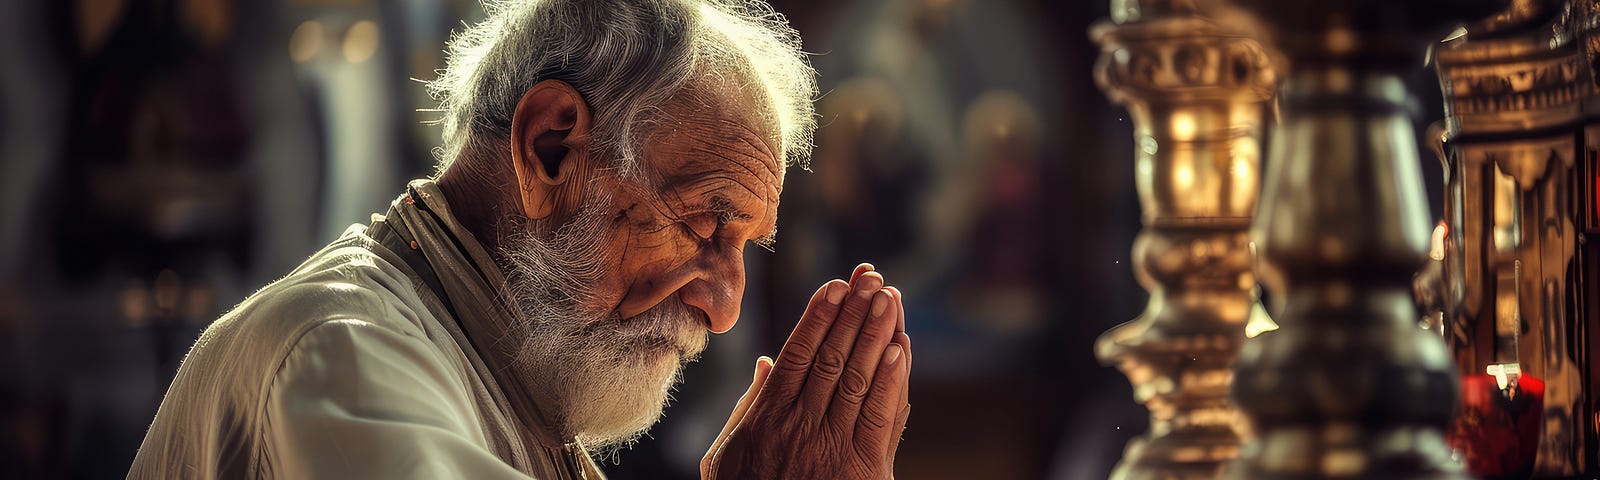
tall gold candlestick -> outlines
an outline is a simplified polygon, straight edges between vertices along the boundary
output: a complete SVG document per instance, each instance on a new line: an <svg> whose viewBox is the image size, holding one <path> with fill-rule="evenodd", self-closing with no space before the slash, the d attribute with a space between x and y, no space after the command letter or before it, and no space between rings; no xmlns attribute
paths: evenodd
<svg viewBox="0 0 1600 480"><path fill-rule="evenodd" d="M1151 294L1144 314L1103 334L1096 344L1098 358L1119 368L1128 376L1136 396L1150 411L1150 431L1131 442L1112 478L1141 479L1214 479L1225 463L1237 456L1240 442L1237 413L1227 398L1232 368L1253 309L1255 282L1246 232L1257 205L1262 126L1277 82L1261 46L1248 36L1219 26L1202 14L1193 1L1112 0L1112 19L1095 24L1090 34L1103 48L1096 72L1097 81L1113 102L1126 106L1135 126L1135 178L1146 226L1135 241L1132 258L1139 281Z"/></svg>
<svg viewBox="0 0 1600 480"><path fill-rule="evenodd" d="M1458 381L1450 355L1441 340L1420 327L1411 294L1411 276L1422 265L1432 226L1421 182L1415 132L1410 118L1412 99L1402 78L1422 65L1424 48L1451 26L1450 14L1482 17L1500 6L1489 0L1322 0L1314 2L1246 0L1237 2L1259 20L1271 46L1280 49L1287 61L1286 83L1280 95L1281 124L1272 137L1264 195L1251 232L1258 247L1261 281L1272 295L1273 314L1281 329L1247 343L1237 364L1234 395L1256 432L1228 473L1232 478L1459 478L1459 467L1450 459L1444 435L1456 405Z"/></svg>

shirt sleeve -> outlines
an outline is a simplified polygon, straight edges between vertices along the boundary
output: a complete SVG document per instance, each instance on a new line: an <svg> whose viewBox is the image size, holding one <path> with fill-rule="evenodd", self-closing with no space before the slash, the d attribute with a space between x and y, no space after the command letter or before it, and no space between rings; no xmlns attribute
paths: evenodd
<svg viewBox="0 0 1600 480"><path fill-rule="evenodd" d="M337 478L432 479L445 478L502 479L530 479L497 457L486 446L473 403L460 377L440 351L426 340L359 320L335 320L312 328L296 343L272 381L265 399L264 444L259 470L264 478Z"/></svg>

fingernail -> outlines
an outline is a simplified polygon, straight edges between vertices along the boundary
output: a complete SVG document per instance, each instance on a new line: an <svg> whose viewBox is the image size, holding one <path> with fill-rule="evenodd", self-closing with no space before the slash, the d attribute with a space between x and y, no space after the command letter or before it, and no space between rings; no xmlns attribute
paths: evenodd
<svg viewBox="0 0 1600 480"><path fill-rule="evenodd" d="M889 365L896 363L901 355L901 347L897 344L891 344L884 356L884 364Z"/></svg>
<svg viewBox="0 0 1600 480"><path fill-rule="evenodd" d="M825 295L828 302L833 305L838 305L842 300L846 293L847 287L842 287L837 284L830 284Z"/></svg>
<svg viewBox="0 0 1600 480"><path fill-rule="evenodd" d="M888 294L880 294L876 296L872 304L871 313L874 317L881 317L888 305Z"/></svg>
<svg viewBox="0 0 1600 480"><path fill-rule="evenodd" d="M762 367L763 363L771 364L771 360L765 356L761 356L757 359L755 368L753 372L753 380L760 378L760 371Z"/></svg>
<svg viewBox="0 0 1600 480"><path fill-rule="evenodd" d="M883 287L883 282L881 276L871 275L863 275L856 287L858 296L863 299L869 298ZM876 281L872 280L874 276L878 277Z"/></svg>

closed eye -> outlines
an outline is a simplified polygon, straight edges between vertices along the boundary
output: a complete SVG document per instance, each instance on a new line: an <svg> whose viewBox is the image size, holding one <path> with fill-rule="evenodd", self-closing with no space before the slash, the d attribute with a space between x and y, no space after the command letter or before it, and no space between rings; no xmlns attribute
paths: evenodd
<svg viewBox="0 0 1600 480"><path fill-rule="evenodd" d="M720 214L708 212L708 213L695 214L685 219L680 222L690 234L696 237L702 241L711 241L726 223Z"/></svg>
<svg viewBox="0 0 1600 480"><path fill-rule="evenodd" d="M680 222L688 232L703 242L710 242L723 235L724 230L731 224L752 221L754 216L737 208L733 203L720 196L712 196L700 212L684 217ZM773 247L775 232L770 232L760 237L751 239L751 242L769 251L774 251Z"/></svg>

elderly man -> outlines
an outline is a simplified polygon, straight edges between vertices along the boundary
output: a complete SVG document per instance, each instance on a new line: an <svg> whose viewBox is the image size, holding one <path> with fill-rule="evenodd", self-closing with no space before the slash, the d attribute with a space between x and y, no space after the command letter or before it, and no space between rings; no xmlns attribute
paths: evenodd
<svg viewBox="0 0 1600 480"><path fill-rule="evenodd" d="M696 0L542 0L488 4L489 19L452 40L449 65L432 87L445 108L445 163L436 181L414 181L386 214L354 227L284 278L255 293L209 328L187 356L138 453L130 478L598 478L587 449L626 444L656 422L681 368L737 320L744 283L742 252L747 244L771 242L785 167L806 159L813 124L814 73L800 53L798 35L769 7L758 2L706 3ZM777 359L757 359L754 380L700 465L705 478L888 478L906 417L910 353L899 292L867 265L818 289Z"/></svg>

